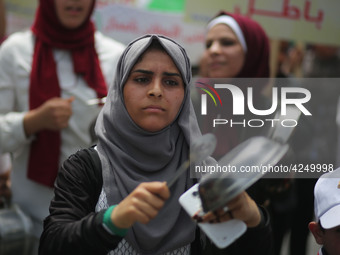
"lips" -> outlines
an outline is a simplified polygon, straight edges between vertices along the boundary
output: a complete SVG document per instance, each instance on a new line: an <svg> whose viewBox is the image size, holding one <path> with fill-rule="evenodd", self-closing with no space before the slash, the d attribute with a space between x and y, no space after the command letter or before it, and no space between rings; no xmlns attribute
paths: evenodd
<svg viewBox="0 0 340 255"><path fill-rule="evenodd" d="M143 110L147 111L148 112L164 112L165 110L165 109L158 105L150 105L148 106L143 108Z"/></svg>
<svg viewBox="0 0 340 255"><path fill-rule="evenodd" d="M65 8L67 12L74 14L77 14L81 12L82 11L82 7L70 6L69 6Z"/></svg>
<svg viewBox="0 0 340 255"><path fill-rule="evenodd" d="M223 62L215 61L210 63L209 62L209 67L213 69L222 67L224 64Z"/></svg>

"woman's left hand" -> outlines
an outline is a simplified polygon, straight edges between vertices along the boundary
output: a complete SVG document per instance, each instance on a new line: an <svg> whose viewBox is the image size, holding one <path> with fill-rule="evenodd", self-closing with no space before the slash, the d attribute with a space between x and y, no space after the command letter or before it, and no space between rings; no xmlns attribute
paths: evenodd
<svg viewBox="0 0 340 255"><path fill-rule="evenodd" d="M201 217L196 214L193 218L200 222L207 222L214 223L227 221L233 219L237 219L241 220L246 223L247 227L255 227L260 223L261 219L261 215L258 207L254 200L245 192L243 192L237 196L229 202L228 202L226 206L227 210L225 208L221 208L213 212L209 212Z"/></svg>

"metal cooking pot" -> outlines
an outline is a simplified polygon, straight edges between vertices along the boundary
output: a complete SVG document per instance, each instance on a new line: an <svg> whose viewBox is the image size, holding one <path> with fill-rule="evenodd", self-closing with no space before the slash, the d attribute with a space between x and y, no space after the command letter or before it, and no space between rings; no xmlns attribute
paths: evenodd
<svg viewBox="0 0 340 255"><path fill-rule="evenodd" d="M289 145L285 144L281 144L265 137L253 137L240 144L218 161L219 166L229 166L232 171L224 172L226 173L217 172L203 176L199 185L199 193L202 203L203 210L207 212L211 210L215 210L223 206L233 198L249 187L265 174L261 171L266 167L273 166L287 153ZM260 170L257 172L241 172L245 169Z"/></svg>
<svg viewBox="0 0 340 255"><path fill-rule="evenodd" d="M222 167L224 166L228 167L229 171L223 172L216 172L212 174L207 174L202 177L199 184L198 190L204 212L213 211L226 205L229 201L248 188L258 180L265 175L264 170L270 166L275 166L279 161L287 152L289 148L287 143L295 127L283 127L278 125L283 119L298 120L301 113L297 108L289 106L285 115L277 113L275 119L280 120L276 124L269 132L268 137L258 136L250 138L237 146L218 161L218 165ZM245 172L244 169L252 169L253 171Z"/></svg>
<svg viewBox="0 0 340 255"><path fill-rule="evenodd" d="M18 205L14 204L10 205L5 207L7 208L0 209L0 255L27 255L31 254L32 245L31 232L33 224L31 220L28 216L24 214Z"/></svg>

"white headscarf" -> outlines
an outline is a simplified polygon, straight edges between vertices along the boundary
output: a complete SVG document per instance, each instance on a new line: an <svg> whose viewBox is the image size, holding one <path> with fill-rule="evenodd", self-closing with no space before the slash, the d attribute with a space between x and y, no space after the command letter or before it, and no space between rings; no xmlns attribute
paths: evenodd
<svg viewBox="0 0 340 255"><path fill-rule="evenodd" d="M233 17L226 15L222 15L215 18L208 23L207 28L209 30L213 27L218 24L224 24L230 27L236 35L241 45L244 52L247 52L247 46L245 38L241 29L239 25Z"/></svg>

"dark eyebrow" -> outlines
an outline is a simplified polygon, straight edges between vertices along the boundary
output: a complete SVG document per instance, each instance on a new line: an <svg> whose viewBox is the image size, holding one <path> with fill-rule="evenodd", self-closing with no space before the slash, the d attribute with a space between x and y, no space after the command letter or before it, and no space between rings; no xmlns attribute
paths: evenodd
<svg viewBox="0 0 340 255"><path fill-rule="evenodd" d="M178 73L174 73L164 72L163 74L167 76L177 76L181 78L181 75Z"/></svg>
<svg viewBox="0 0 340 255"><path fill-rule="evenodd" d="M132 73L138 72L148 74L154 74L154 72L141 69L137 69L137 70L132 71Z"/></svg>
<svg viewBox="0 0 340 255"><path fill-rule="evenodd" d="M146 70L140 69L136 69L138 70L135 70L131 73L140 72L138 73L150 74L150 75L154 74L154 72ZM181 75L178 73L163 72L163 75L170 76L177 76L181 78Z"/></svg>

